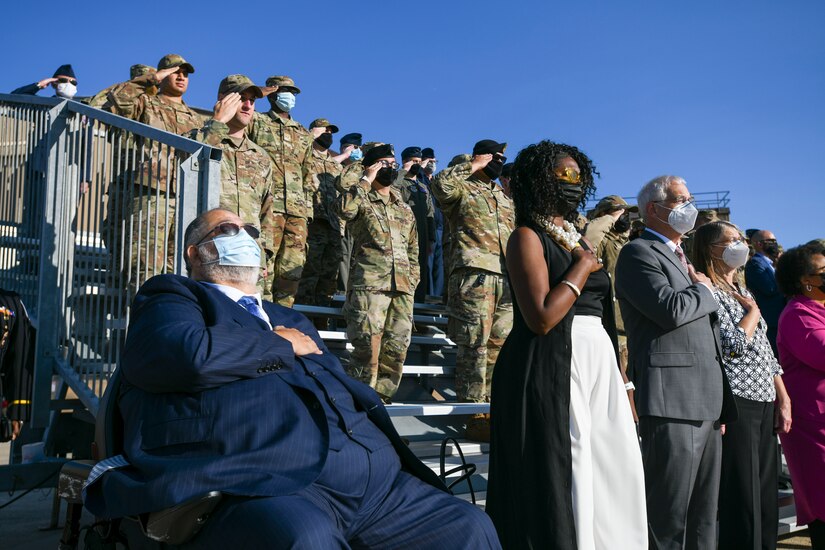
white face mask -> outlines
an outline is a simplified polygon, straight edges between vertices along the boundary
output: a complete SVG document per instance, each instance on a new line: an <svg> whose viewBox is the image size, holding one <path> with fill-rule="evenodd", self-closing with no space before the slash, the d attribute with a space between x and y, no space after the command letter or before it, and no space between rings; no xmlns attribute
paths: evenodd
<svg viewBox="0 0 825 550"><path fill-rule="evenodd" d="M732 268L737 269L743 266L747 263L749 255L749 249L747 244L742 241L737 241L728 245L724 250L721 258L723 262Z"/></svg>
<svg viewBox="0 0 825 550"><path fill-rule="evenodd" d="M56 95L63 98L72 99L76 95L77 91L77 87L69 82L62 83L58 83L56 90Z"/></svg>
<svg viewBox="0 0 825 550"><path fill-rule="evenodd" d="M671 211L666 222L675 231L681 235L683 235L693 229L698 215L698 211L692 202L688 202L681 206L674 209L668 208L659 204L663 208Z"/></svg>

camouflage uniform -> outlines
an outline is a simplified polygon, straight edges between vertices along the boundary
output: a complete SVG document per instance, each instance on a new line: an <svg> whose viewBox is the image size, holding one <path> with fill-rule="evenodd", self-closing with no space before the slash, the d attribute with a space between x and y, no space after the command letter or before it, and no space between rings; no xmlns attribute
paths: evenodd
<svg viewBox="0 0 825 550"><path fill-rule="evenodd" d="M449 253L446 257L448 278L448 334L457 346L456 371L456 393L460 401L481 402L489 400L492 373L499 351L512 327L513 315L512 303L504 262L504 256L508 239L514 228L514 213L511 201L495 182L486 182L473 174L470 162L463 162L439 172L432 180L431 188L448 221L450 237Z"/></svg>
<svg viewBox="0 0 825 550"><path fill-rule="evenodd" d="M271 189L273 185L273 171L271 162L266 152L245 136L239 139L228 137L228 125L210 118L201 129L190 132L190 138L214 147L220 147L223 152L221 163L221 189L219 207L230 210L246 222L256 223L259 227L271 198ZM268 244L262 243L265 249Z"/></svg>
<svg viewBox="0 0 825 550"><path fill-rule="evenodd" d="M409 179L405 174L394 183L402 198L410 207L414 214L418 231L419 253L419 263L422 279L415 293L415 300L423 303L429 290L429 270L428 253L433 247L435 236L435 212L432 198L425 184L415 179Z"/></svg>
<svg viewBox="0 0 825 550"><path fill-rule="evenodd" d="M342 166L332 158L328 151L318 151L313 148L312 153L311 175L313 182L312 204L313 208L313 220L308 227L307 248L307 260L304 267L297 297L298 302L317 305L329 305L337 287L338 280L339 264L343 256L342 231L337 212L338 193L335 186L335 181L342 171Z"/></svg>
<svg viewBox="0 0 825 550"><path fill-rule="evenodd" d="M109 94L118 84L105 89L99 92L84 102L91 106L105 111L115 113L116 110L109 99ZM156 68L145 65L137 64L130 67L130 80L134 79L141 76L156 73ZM150 86L149 95L156 95L156 90L151 90Z"/></svg>
<svg viewBox="0 0 825 550"><path fill-rule="evenodd" d="M382 195L362 182L345 189L340 187L339 214L347 223L353 238L353 257L346 301L343 312L347 323L347 335L354 348L348 370L350 375L368 384L383 396L390 397L397 391L411 337L413 317L413 293L420 279L417 234L413 213L397 192L391 188L389 196Z"/></svg>
<svg viewBox="0 0 825 550"><path fill-rule="evenodd" d="M311 161L311 135L301 124L290 118L282 118L272 110L264 114L256 113L248 130L249 137L269 154L275 167L274 172L273 202L267 221L263 228L272 247L267 253L268 274L265 283L265 297L287 307L291 307L295 298L306 258L306 244L308 221L312 216L311 194L312 178L310 171Z"/></svg>
<svg viewBox="0 0 825 550"><path fill-rule="evenodd" d="M136 285L155 274L173 270L176 195L177 185L178 159L173 149L156 142L144 143L144 139L136 138L134 148L127 151L122 162L130 168L133 163L135 167L112 184L108 191L107 218L108 237L107 242L117 265L124 271L127 261L131 261L131 284ZM153 84L155 75L145 75L113 87L109 93L109 99L117 114L178 135L185 135L203 125L205 119L184 104L172 102L163 95L150 95L144 90ZM130 251L128 260L122 253L117 235L120 231L124 249ZM130 230L139 240L134 244L129 240Z"/></svg>

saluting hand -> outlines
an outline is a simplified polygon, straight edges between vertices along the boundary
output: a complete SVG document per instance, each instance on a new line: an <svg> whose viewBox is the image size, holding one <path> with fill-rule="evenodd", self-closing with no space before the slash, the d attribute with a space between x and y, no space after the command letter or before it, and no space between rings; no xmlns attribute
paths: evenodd
<svg viewBox="0 0 825 550"><path fill-rule="evenodd" d="M227 123L235 116L242 103L241 95L237 92L233 92L228 94L221 99L217 101L214 107L214 112L213 119L219 122Z"/></svg>
<svg viewBox="0 0 825 550"><path fill-rule="evenodd" d="M165 78L172 74L176 73L181 67L176 66L174 67L170 67L161 70L157 70L154 74L154 78L156 83L160 84Z"/></svg>
<svg viewBox="0 0 825 550"><path fill-rule="evenodd" d="M476 155L472 157L471 162L472 172L474 173L479 170L487 166L491 162L493 158L493 154L482 154L480 155Z"/></svg>
<svg viewBox="0 0 825 550"><path fill-rule="evenodd" d="M42 89L43 88L54 82L57 82L58 78L52 77L51 78L47 78L42 80L37 83L37 86Z"/></svg>
<svg viewBox="0 0 825 550"><path fill-rule="evenodd" d="M277 91L279 87L280 86L263 86L265 87L260 87L263 97L265 97Z"/></svg>

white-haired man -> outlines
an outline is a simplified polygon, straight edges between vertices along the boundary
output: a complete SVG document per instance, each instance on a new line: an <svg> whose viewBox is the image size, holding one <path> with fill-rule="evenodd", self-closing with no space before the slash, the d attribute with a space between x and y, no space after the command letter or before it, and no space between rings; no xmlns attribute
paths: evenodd
<svg viewBox="0 0 825 550"><path fill-rule="evenodd" d="M716 517L721 465L721 423L735 418L732 397L720 361L721 352L714 325L717 307L708 277L694 270L680 247L681 236L693 228L698 213L684 180L676 176L660 176L647 183L638 194L638 207L647 227L642 236L624 246L617 261L615 286L628 338L629 364L628 376L636 385L635 397L645 471L650 549L711 548L716 547Z"/></svg>

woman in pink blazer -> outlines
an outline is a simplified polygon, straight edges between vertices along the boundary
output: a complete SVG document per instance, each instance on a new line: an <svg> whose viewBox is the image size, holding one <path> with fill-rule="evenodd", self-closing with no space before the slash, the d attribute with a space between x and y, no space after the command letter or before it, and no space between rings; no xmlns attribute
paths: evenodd
<svg viewBox="0 0 825 550"><path fill-rule="evenodd" d="M780 288L790 299L779 319L777 342L780 362L784 371L783 379L792 403L792 428L789 433L780 435L792 479L798 524L808 525L813 549L825 549L825 246L810 244L789 250L778 261L776 276Z"/></svg>

